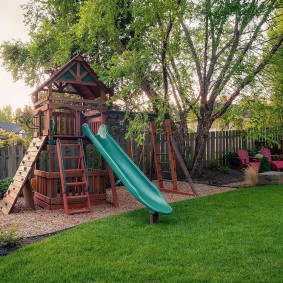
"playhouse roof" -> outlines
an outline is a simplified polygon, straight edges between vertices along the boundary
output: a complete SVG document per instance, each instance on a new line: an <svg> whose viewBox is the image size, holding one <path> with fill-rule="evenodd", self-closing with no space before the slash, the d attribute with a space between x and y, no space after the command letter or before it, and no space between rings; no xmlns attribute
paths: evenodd
<svg viewBox="0 0 283 283"><path fill-rule="evenodd" d="M110 91L107 87L103 82L99 81L98 77L81 55L77 55L67 63L59 69L47 80L41 85L32 93L32 97L41 91L48 91L49 86L52 86L52 91L54 92L75 94L79 95L85 99L95 99L99 97L103 94L110 94Z"/></svg>

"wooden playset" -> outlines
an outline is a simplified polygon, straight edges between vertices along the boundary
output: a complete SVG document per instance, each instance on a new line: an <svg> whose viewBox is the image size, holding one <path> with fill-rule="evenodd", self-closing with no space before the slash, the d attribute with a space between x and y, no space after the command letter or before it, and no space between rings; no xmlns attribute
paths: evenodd
<svg viewBox="0 0 283 283"><path fill-rule="evenodd" d="M34 208L34 203L49 210L64 209L64 214L71 214L87 212L91 211L91 205L96 205L108 202L106 192L106 179L108 175L112 192L112 203L115 207L119 207L113 171L104 161L99 169L87 168L85 148L89 142L82 134L82 124L87 123L94 134L98 132L99 127L103 124L107 124L107 116L112 115L122 115L122 112L112 111L107 110L106 105L107 100L111 94L108 88L104 85L82 57L78 55L62 67L32 93L32 98L34 105L33 123L35 127L34 137L0 205L2 211L5 215L11 212L19 196L23 192L26 204ZM194 188L172 135L169 116L164 119L168 148L166 153L160 151L156 137L156 126L154 120L154 115L151 115L150 124L152 143L152 167L154 164L156 170L159 188L164 191L194 195ZM161 155L169 154L170 168L173 186L173 190L166 189L163 184L162 161ZM193 192L179 192L177 184L176 157L182 167ZM39 156L44 151L47 155L47 168L39 168ZM36 189L32 191L30 181L32 174L36 180Z"/></svg>

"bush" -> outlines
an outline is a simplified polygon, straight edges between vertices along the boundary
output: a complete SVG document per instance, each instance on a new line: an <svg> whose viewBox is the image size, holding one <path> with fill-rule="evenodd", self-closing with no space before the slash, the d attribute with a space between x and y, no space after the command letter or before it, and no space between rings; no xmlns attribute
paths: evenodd
<svg viewBox="0 0 283 283"><path fill-rule="evenodd" d="M11 183L12 183L13 179L12 177L8 177L8 178L1 179L0 182L0 199L2 199L8 188Z"/></svg>
<svg viewBox="0 0 283 283"><path fill-rule="evenodd" d="M20 238L18 235L18 224L7 224L0 227L0 243L4 246L15 246L19 243L20 239Z"/></svg>
<svg viewBox="0 0 283 283"><path fill-rule="evenodd" d="M218 160L209 160L208 164L208 168L214 170L218 169L219 167Z"/></svg>
<svg viewBox="0 0 283 283"><path fill-rule="evenodd" d="M269 163L267 158L264 155L261 159L260 164L259 171L258 171L259 173L266 172L271 170L271 167Z"/></svg>
<svg viewBox="0 0 283 283"><path fill-rule="evenodd" d="M225 155L224 153L223 160L223 164L230 167L231 168L235 168L233 169L239 168L239 167L241 163L240 159L239 159L237 151L234 149L230 149Z"/></svg>
<svg viewBox="0 0 283 283"><path fill-rule="evenodd" d="M0 148L12 146L21 145L24 143L24 140L18 135L12 132L7 132L1 129L0 130L0 135L5 137L8 138L4 140L0 140Z"/></svg>

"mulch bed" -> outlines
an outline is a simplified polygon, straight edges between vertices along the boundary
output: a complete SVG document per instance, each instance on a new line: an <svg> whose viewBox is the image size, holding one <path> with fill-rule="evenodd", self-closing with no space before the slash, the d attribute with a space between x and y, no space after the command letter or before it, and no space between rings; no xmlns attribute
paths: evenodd
<svg viewBox="0 0 283 283"><path fill-rule="evenodd" d="M32 211L25 207L21 203L22 200L18 201L15 212L5 217L4 215L0 216L0 221L2 222L6 221L6 223L13 222L14 218L22 224L24 219L29 219L32 223L36 218L40 224L45 218L48 223L51 216L51 223L53 220L66 225L64 226L58 225L55 221L55 223L50 231L42 230L35 226L38 231L36 232L42 234L32 234L31 230L21 234L20 240L16 246L4 246L0 244L0 256L4 256L13 252L19 248L42 240L50 236L80 224L86 222L131 210L137 209L143 207L136 200L132 198L126 190L119 189L118 192L120 195L120 207L115 209L111 206L99 207L95 207L92 213L88 214L82 218L81 215L75 215L71 218L64 215L62 211L47 211L39 208L35 211ZM242 172L236 171L230 171L229 173L225 173L219 170L206 170L203 175L198 176L194 181L195 185L200 197L203 196L222 192L235 189L228 184L243 182L244 177ZM191 198L191 197L172 194L167 194L166 192L165 196L168 202L178 201ZM187 183L183 182L179 182L180 186L187 186ZM169 183L165 186L169 187ZM43 233L39 231L44 231Z"/></svg>

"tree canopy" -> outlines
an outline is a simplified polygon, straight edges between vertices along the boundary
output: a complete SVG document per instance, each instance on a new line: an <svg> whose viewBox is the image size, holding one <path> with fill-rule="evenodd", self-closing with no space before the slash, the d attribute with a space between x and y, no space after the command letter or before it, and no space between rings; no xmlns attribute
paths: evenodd
<svg viewBox="0 0 283 283"><path fill-rule="evenodd" d="M115 98L123 102L127 109L140 111L147 110L158 111L161 115L168 111L175 115L175 119L179 120L185 141L188 132L187 117L190 112L194 113L198 123L195 153L193 157L193 173L197 170L203 156L209 130L213 122L224 115L234 102L241 98L242 93L248 93L254 86L257 76L270 61L283 42L283 33L276 33L270 41L266 31L274 24L274 19L280 17L282 10L279 9L282 2L278 0L251 0L222 1L204 0L200 1L188 0L143 0L139 1L125 0L68 1L64 0L35 0L24 6L26 22L30 29L31 42L25 43L17 41L4 43L1 47L5 67L17 78L25 78L27 83L33 84L41 80L43 75L50 74L76 54L82 53L105 83L115 90Z"/></svg>

